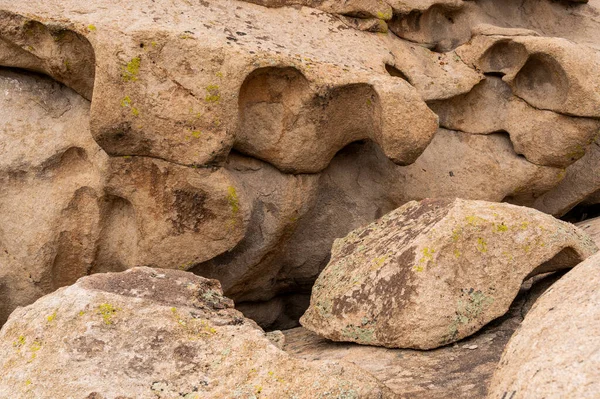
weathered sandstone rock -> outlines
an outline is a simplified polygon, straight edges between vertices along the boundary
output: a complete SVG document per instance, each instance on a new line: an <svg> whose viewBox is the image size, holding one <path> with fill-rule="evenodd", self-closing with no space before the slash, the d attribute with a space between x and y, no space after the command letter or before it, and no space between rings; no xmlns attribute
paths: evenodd
<svg viewBox="0 0 600 399"><path fill-rule="evenodd" d="M582 222L576 223L576 227L577 226L588 234L595 241L598 246L600 246L600 216L595 218L586 220Z"/></svg>
<svg viewBox="0 0 600 399"><path fill-rule="evenodd" d="M488 398L497 398L510 397L514 399L539 397L550 398L592 398L597 396L600 391L600 292L600 255L594 255L573 269L549 289L535 304L507 345L491 383Z"/></svg>
<svg viewBox="0 0 600 399"><path fill-rule="evenodd" d="M232 146L247 154L267 161L286 172L320 172L340 148L355 140L370 139L378 143L390 159L400 164L412 163L426 147L437 128L437 118L409 83L390 74L384 67L395 58L389 51L397 40L391 35L376 36L351 29L328 14L307 8L289 8L271 9L232 0L202 3L196 6L181 2L143 0L125 4L120 0L114 0L101 6L69 0L13 7L9 1L0 2L0 7L6 11L0 27L0 36L7 45L2 51L5 58L26 57L28 63L13 65L43 71L69 85L59 72L44 67L45 63L59 63L63 71L66 56L53 61L54 47L67 35L77 35L77 53L95 68L91 114L91 129L95 139L109 155L150 156L185 165L223 164ZM86 68L71 71L82 80L91 80ZM312 27L304 32L296 28L300 25ZM41 27L37 30L26 30L29 24ZM37 58L41 65L31 64Z"/></svg>
<svg viewBox="0 0 600 399"><path fill-rule="evenodd" d="M469 1L448 0L404 1L256 0L264 6L232 0L157 0L85 2L73 0L25 1L0 0L0 63L23 87L5 85L0 114L1 156L0 185L0 324L13 309L91 272L123 270L140 264L189 270L221 280L224 289L244 310L269 326L287 325L300 309L289 305L291 297L305 298L328 259L332 241L415 198L459 197L530 205L559 183L569 150L578 158L585 152L585 139L595 121L532 108L524 103L551 100L552 109L590 116L597 98L597 55L588 47L598 43L598 0L575 6L545 0ZM495 108L512 110L499 118L510 135L500 132L481 135L437 129L437 117L425 104L441 103L452 109L441 116L463 111L454 106L462 97L470 97L503 74L515 94ZM562 83L533 81L547 95L525 90L528 76L546 76L548 67L564 70L569 91ZM487 118L489 111L477 106L462 113L471 124ZM514 69L490 68L497 55L513 61ZM59 172L39 174L44 161L60 163ZM567 92L565 105L555 101L556 93ZM570 206L592 197L578 193ZM22 69L50 76L55 82L26 73ZM388 22L402 37L386 31ZM55 93L69 93L67 102ZM26 184L14 176L29 176ZM524 58L530 67L519 69ZM551 131L552 141L541 135Z"/></svg>
<svg viewBox="0 0 600 399"><path fill-rule="evenodd" d="M571 117L544 110L537 109L513 94L511 89L501 78L489 76L467 94L456 97L450 100L431 102L430 107L440 116L440 125L446 128L474 134L488 134L501 131L508 132L516 152L525 156L530 162L540 165L565 167L573 163L584 155L588 146L595 140L600 130L600 119Z"/></svg>
<svg viewBox="0 0 600 399"><path fill-rule="evenodd" d="M0 74L0 326L15 307L27 305L39 297L61 286L71 283L88 272L94 259L94 246L99 234L100 209L97 200L102 196L103 178L107 156L89 134L89 102L71 90L48 78L1 69Z"/></svg>
<svg viewBox="0 0 600 399"><path fill-rule="evenodd" d="M329 339L390 347L429 349L453 342L470 335L492 320L506 313L524 279L541 273L572 267L598 250L590 237L572 225L529 208L479 201L430 199L407 204L366 227L356 230L334 243L331 260L314 285L309 309L301 319L303 326Z"/></svg>
<svg viewBox="0 0 600 399"><path fill-rule="evenodd" d="M422 351L407 349L393 349L347 343L333 342L303 328L297 328L284 331L285 341L283 349L294 356L307 360L329 360L350 362L375 376L400 397L415 399L479 399L485 397L489 383L507 342L518 327L536 299L564 273L557 272L550 275L534 277L525 282L507 314L495 320L473 335L455 344L428 351Z"/></svg>
<svg viewBox="0 0 600 399"><path fill-rule="evenodd" d="M277 398L302 397L339 397L392 398L391 393L371 376L349 364L307 362L293 358L272 344L261 329L234 309L232 301L223 296L218 282L180 271L137 268L121 273L97 274L80 280L75 284L44 297L28 307L18 309L0 331L0 367L3 376L0 382L0 397L70 398L221 398L263 396Z"/></svg>
<svg viewBox="0 0 600 399"><path fill-rule="evenodd" d="M600 188L600 173L597 172L600 165L600 143L597 139L589 148L583 157L566 169L566 173L564 179L557 185L536 199L533 206L542 211L559 217L565 214L579 203L594 195Z"/></svg>
<svg viewBox="0 0 600 399"><path fill-rule="evenodd" d="M440 51L449 51L469 41L473 33L477 33L482 25L493 25L502 28L524 31L536 31L541 35L551 37L562 37L600 50L600 40L597 34L600 24L597 19L600 8L599 0L592 0L587 4L567 4L580 1L512 0L507 0L500 2L493 0L479 0L477 1L464 1L460 4L443 4L448 2L441 2L421 11L411 4L414 11L396 15L388 24L391 31L403 38ZM431 2L418 2L426 4Z"/></svg>

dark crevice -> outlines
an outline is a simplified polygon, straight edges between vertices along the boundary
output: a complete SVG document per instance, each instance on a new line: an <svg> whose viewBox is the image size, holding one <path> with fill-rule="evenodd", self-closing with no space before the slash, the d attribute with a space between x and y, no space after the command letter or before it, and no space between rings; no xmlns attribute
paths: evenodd
<svg viewBox="0 0 600 399"><path fill-rule="evenodd" d="M486 72L485 71L484 76L489 77L496 77L501 78L505 76L505 73L501 72Z"/></svg>
<svg viewBox="0 0 600 399"><path fill-rule="evenodd" d="M563 216L560 219L568 222L575 223L583 221L589 219L600 217L600 204L579 204L573 208Z"/></svg>
<svg viewBox="0 0 600 399"><path fill-rule="evenodd" d="M410 83L410 79L401 71L394 66L386 63L385 68L389 75L391 76L400 78Z"/></svg>

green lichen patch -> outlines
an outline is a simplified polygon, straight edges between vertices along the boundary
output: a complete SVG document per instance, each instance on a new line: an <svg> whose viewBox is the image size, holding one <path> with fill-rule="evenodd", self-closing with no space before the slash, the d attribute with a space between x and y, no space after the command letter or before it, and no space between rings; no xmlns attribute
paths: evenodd
<svg viewBox="0 0 600 399"><path fill-rule="evenodd" d="M350 326L345 327L341 332L344 337L356 342L363 343L368 343L373 342L375 332L373 328L371 328L360 326L348 325Z"/></svg>
<svg viewBox="0 0 600 399"><path fill-rule="evenodd" d="M444 337L443 344L445 344L456 340L461 326L467 325L478 318L484 310L486 310L494 301L493 297L485 295L481 290L476 290L472 289L461 289L461 296L457 303L457 309L455 318L449 327L448 334Z"/></svg>
<svg viewBox="0 0 600 399"><path fill-rule="evenodd" d="M139 56L130 60L126 65L122 67L122 79L127 82L133 82L137 81L141 64L141 59Z"/></svg>

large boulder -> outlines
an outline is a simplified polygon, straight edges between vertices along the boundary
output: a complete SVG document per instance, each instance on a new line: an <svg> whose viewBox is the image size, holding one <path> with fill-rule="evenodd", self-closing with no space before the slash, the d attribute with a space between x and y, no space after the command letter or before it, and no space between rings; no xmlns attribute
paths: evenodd
<svg viewBox="0 0 600 399"><path fill-rule="evenodd" d="M410 349L376 347L349 343L333 342L301 327L283 331L285 341L283 349L294 356L307 360L330 360L350 362L376 377L400 397L415 399L478 399L486 397L487 389L505 346L537 298L563 275L562 271L548 275L533 277L525 282L507 314L493 321L476 333L458 343L427 351L418 351Z"/></svg>
<svg viewBox="0 0 600 399"><path fill-rule="evenodd" d="M382 398L391 397L390 392L371 376L351 365L304 361L293 358L274 346L261 329L233 308L233 302L222 295L219 283L181 271L144 268L132 269L122 273L99 274L81 279L77 283L42 298L30 306L16 310L0 332L1 397L70 398L183 398L268 397L278 398L301 397L341 397Z"/></svg>
<svg viewBox="0 0 600 399"><path fill-rule="evenodd" d="M366 227L358 229L334 243L331 260L314 285L309 309L300 320L304 327L332 340L390 347L429 349L450 343L470 335L492 320L506 313L524 279L541 273L572 267L598 250L591 238L574 226L529 208L480 201L431 199L407 204Z"/></svg>
<svg viewBox="0 0 600 399"><path fill-rule="evenodd" d="M506 347L491 383L488 398L493 399L509 398L513 399L528 398L590 398L597 397L600 390L600 292L600 255L594 255L573 269L548 290L536 303Z"/></svg>

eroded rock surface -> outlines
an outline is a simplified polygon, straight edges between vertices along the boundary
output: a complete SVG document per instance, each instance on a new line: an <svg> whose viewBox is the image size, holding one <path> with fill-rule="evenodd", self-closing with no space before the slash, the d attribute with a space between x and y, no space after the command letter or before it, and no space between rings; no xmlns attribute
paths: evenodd
<svg viewBox="0 0 600 399"><path fill-rule="evenodd" d="M16 310L0 332L0 366L3 376L0 382L0 393L3 397L72 398L221 398L264 396L278 398L301 397L340 397L391 398L392 394L373 377L349 364L325 362L308 362L293 358L272 344L261 329L233 308L232 301L223 296L218 282L180 271L145 268L135 268L122 273L99 274L81 279L76 284L44 297L32 305Z"/></svg>
<svg viewBox="0 0 600 399"><path fill-rule="evenodd" d="M97 201L102 195L103 177L108 157L92 138L89 131L89 102L70 89L50 79L0 68L0 288L0 325L15 307L27 305L42 295L67 284L86 274L94 259L94 244L99 235L100 210Z"/></svg>
<svg viewBox="0 0 600 399"><path fill-rule="evenodd" d="M529 208L479 201L430 199L406 204L370 225L356 230L334 243L331 260L314 284L310 307L300 321L304 327L332 340L391 347L430 349L456 341L470 335L492 320L506 313L525 278L541 273L572 267L598 250L591 238L574 226Z"/></svg>
<svg viewBox="0 0 600 399"><path fill-rule="evenodd" d="M594 255L570 271L547 291L535 304L507 345L491 383L488 398L529 398L533 397L560 398L568 397L589 398L597 396L600 389L600 294L598 288L600 284L600 255Z"/></svg>
<svg viewBox="0 0 600 399"><path fill-rule="evenodd" d="M293 296L306 298L318 273L327 265L332 241L409 201L432 197L458 197L532 205L554 214L594 197L594 147L586 147L598 126L598 18L599 0L583 4L537 0L479 1L441 0L422 1L374 0L330 1L296 0L217 1L159 0L86 2L57 0L19 2L0 0L0 66L22 85L3 85L1 163L12 165L0 174L0 284L0 323L15 308L91 272L124 270L141 264L184 269L221 280L226 293L269 326L287 325L301 310L283 305ZM38 174L42 158L53 164L60 160L60 173ZM442 125L456 130L439 129L434 110L441 115ZM484 96L490 100L475 107L468 104ZM50 76L55 82L27 73L23 69ZM56 92L68 93L68 105ZM31 105L19 106L26 97Z"/></svg>

